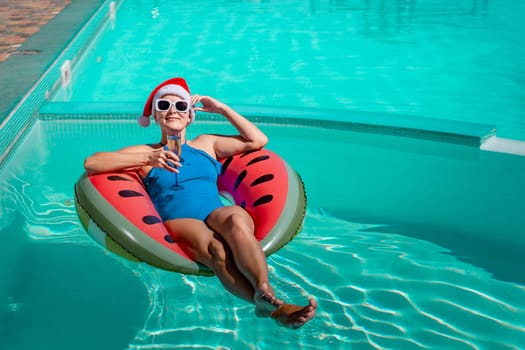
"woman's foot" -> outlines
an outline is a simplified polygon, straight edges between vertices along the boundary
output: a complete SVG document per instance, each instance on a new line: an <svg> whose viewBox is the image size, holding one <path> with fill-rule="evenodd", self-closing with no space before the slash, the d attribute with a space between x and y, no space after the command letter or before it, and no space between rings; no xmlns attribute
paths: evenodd
<svg viewBox="0 0 525 350"><path fill-rule="evenodd" d="M282 325L290 328L295 329L299 328L314 317L316 312L317 307L317 303L314 299L310 299L308 306L303 306L288 304L283 303L274 310L270 315L275 321Z"/></svg>
<svg viewBox="0 0 525 350"><path fill-rule="evenodd" d="M284 304L282 300L276 298L272 290L267 284L263 284L262 287L255 292L254 300L255 306L255 312L258 317L269 317L273 311L277 310L277 308Z"/></svg>

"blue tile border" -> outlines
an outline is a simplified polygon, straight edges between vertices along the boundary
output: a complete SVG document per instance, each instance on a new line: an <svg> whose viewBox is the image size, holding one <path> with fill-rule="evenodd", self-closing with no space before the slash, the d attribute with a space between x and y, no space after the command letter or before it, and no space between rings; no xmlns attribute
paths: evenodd
<svg viewBox="0 0 525 350"><path fill-rule="evenodd" d="M245 105L232 105L237 111L255 122L266 123L296 127L315 127L378 134L393 135L467 145L478 147L496 134L496 128L492 125L427 118L352 111L321 109L311 109L272 107ZM137 119L143 107L142 102L98 103L58 102L45 103L40 110L39 119L44 120L77 119ZM207 121L223 120L224 118L208 114L202 114L198 116L198 120Z"/></svg>

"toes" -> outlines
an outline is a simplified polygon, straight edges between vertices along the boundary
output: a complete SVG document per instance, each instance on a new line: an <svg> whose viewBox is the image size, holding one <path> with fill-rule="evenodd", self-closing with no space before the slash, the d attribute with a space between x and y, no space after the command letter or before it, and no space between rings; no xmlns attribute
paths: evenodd
<svg viewBox="0 0 525 350"><path fill-rule="evenodd" d="M269 293L264 293L260 295L260 299L276 307L280 306L282 303L273 295Z"/></svg>
<svg viewBox="0 0 525 350"><path fill-rule="evenodd" d="M283 302L275 297L274 295L269 294L265 294L262 296L263 300L264 300L272 305L277 307L280 306Z"/></svg>
<svg viewBox="0 0 525 350"><path fill-rule="evenodd" d="M310 298L309 301L309 306L311 306L314 310L316 309L318 305L316 300L312 298Z"/></svg>
<svg viewBox="0 0 525 350"><path fill-rule="evenodd" d="M254 298L254 302L256 307L255 310L257 316L261 317L265 317L269 316L272 312L276 310L283 304L282 300L276 298L273 293L262 291L264 290L260 290L256 292Z"/></svg>
<svg viewBox="0 0 525 350"><path fill-rule="evenodd" d="M275 299L272 295L268 294L267 295L266 293L261 295L261 299L263 299L265 301L272 303L276 300Z"/></svg>

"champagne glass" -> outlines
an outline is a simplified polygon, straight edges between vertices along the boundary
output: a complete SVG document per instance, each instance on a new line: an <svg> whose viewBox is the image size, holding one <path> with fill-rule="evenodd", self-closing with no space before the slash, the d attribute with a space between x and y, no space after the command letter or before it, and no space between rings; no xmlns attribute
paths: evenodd
<svg viewBox="0 0 525 350"><path fill-rule="evenodd" d="M181 154L181 140L180 135L168 135L167 138L167 145L169 150L174 153L180 158Z"/></svg>
<svg viewBox="0 0 525 350"><path fill-rule="evenodd" d="M180 135L174 134L170 134L172 135L167 135L167 145L169 150L177 155L180 160L182 148L181 139ZM175 187L179 189L178 173L174 172L175 178Z"/></svg>

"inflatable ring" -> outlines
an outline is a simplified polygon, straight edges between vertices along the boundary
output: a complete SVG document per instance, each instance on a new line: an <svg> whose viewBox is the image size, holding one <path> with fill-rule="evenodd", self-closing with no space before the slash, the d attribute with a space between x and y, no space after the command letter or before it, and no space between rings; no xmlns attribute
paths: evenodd
<svg viewBox="0 0 525 350"><path fill-rule="evenodd" d="M84 173L75 185L75 203L78 216L83 227L94 240L112 252L133 261L141 261L160 268L185 274L214 275L208 268L192 260L177 243L177 238L169 234L159 215L150 199L138 174L134 172L116 172L90 175ZM303 184L299 175L278 155L266 149L263 149L226 158L221 161L222 167L218 182L219 190L234 203L244 208L254 220L256 237L267 256L275 252L292 240L301 229L304 220L306 205L306 197Z"/></svg>

